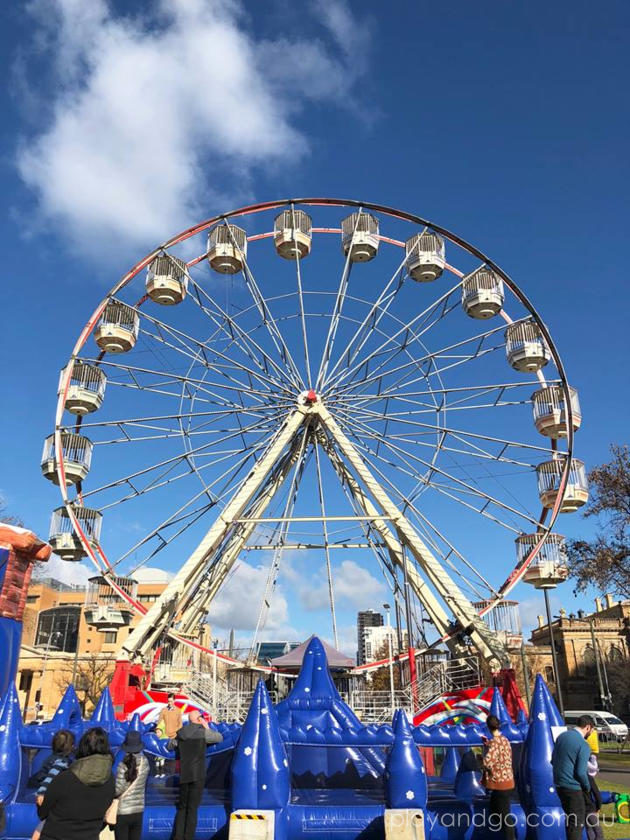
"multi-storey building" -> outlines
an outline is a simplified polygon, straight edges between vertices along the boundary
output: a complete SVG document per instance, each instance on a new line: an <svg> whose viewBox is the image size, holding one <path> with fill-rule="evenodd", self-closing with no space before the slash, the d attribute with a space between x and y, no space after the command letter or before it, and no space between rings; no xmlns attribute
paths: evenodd
<svg viewBox="0 0 630 840"><path fill-rule="evenodd" d="M383 615L371 609L367 610L359 611L357 615L357 664L361 665L367 661L365 643L366 643L365 634L366 629L372 627L378 627L383 626L384 622Z"/></svg>
<svg viewBox="0 0 630 840"><path fill-rule="evenodd" d="M398 634L395 627L391 626L382 625L380 626L370 626L364 628L364 644L365 662L375 661L388 655L389 649L389 643L388 638L391 638L391 644L392 654L396 655L400 652L398 641ZM408 639L407 630L402 630L402 649L408 648Z"/></svg>
<svg viewBox="0 0 630 840"><path fill-rule="evenodd" d="M68 684L73 681L80 701L89 708L92 696L99 693L108 682L114 669L117 652L137 621L137 615L111 589L101 578L92 578L87 587L67 585L51 578L41 578L33 581L28 589L23 620L23 631L17 678L18 691L26 721L38 717L48 718L55 710ZM138 601L148 606L157 599L166 586L166 582L148 580L138 583L124 579Z"/></svg>

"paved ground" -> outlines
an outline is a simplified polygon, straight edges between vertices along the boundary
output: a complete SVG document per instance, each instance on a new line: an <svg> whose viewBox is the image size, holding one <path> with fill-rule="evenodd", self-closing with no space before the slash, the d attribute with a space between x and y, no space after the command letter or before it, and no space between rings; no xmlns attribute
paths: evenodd
<svg viewBox="0 0 630 840"><path fill-rule="evenodd" d="M630 793L630 768L612 764L607 765L604 757L600 755L600 774L597 778L598 785L601 789L605 789L605 780L607 779L625 787Z"/></svg>

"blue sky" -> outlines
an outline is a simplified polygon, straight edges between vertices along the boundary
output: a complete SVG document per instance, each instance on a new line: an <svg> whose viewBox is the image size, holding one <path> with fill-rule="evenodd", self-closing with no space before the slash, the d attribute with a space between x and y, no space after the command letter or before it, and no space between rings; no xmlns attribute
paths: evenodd
<svg viewBox="0 0 630 840"><path fill-rule="evenodd" d="M2 465L0 488L9 508L42 535L58 496L39 476L40 445L53 424L58 372L89 313L124 270L158 241L200 219L243 203L282 196L333 195L360 198L407 209L444 225L485 250L516 279L542 314L560 349L570 380L579 389L585 421L577 439L577 453L590 465L606 460L609 443L628 440L628 294L626 276L629 114L625 89L630 12L626 3L561 2L412 4L302 3L274 0L261 5L183 0L160 7L157 3L38 1L3 8L2 51L6 81L2 94L0 181L6 209L0 229L4 259ZM306 612L278 622L279 629L291 624L299 635L324 618ZM352 637L352 614L359 604L350 591L342 610L346 637ZM561 529L571 536L589 528L575 515L561 518ZM528 589L523 591L528 621L538 609ZM365 578L368 593L378 608L383 592ZM573 602L568 585L557 596L569 607ZM289 580L282 591L288 604L293 590Z"/></svg>

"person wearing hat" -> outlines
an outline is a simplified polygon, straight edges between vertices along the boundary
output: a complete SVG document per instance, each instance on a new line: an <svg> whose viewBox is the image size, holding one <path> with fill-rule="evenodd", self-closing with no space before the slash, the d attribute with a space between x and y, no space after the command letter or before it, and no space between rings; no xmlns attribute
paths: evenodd
<svg viewBox="0 0 630 840"><path fill-rule="evenodd" d="M144 754L142 741L140 733L129 729L121 748L125 755L118 767L116 775L116 796L118 800L118 810L115 825L115 840L141 840L144 808L145 808L145 789L150 767L148 759Z"/></svg>

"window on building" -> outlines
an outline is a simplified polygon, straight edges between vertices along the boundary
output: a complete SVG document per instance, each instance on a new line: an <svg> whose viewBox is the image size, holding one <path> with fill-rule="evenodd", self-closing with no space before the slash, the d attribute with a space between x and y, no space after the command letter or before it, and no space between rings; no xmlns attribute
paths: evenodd
<svg viewBox="0 0 630 840"><path fill-rule="evenodd" d="M19 687L19 691L26 692L30 690L32 682L33 672L27 670L23 670L20 674Z"/></svg>
<svg viewBox="0 0 630 840"><path fill-rule="evenodd" d="M607 657L610 662L621 662L624 658L622 650L617 646L613 644L610 648L608 652Z"/></svg>
<svg viewBox="0 0 630 840"><path fill-rule="evenodd" d="M74 653L77 647L78 632L81 610L81 606L67 607L57 607L42 611L39 614L36 636L35 645L50 651L60 651Z"/></svg>
<svg viewBox="0 0 630 840"><path fill-rule="evenodd" d="M591 645L587 645L584 650L583 654L583 658L584 664L586 668L591 668L596 666L596 662L595 651Z"/></svg>
<svg viewBox="0 0 630 840"><path fill-rule="evenodd" d="M547 683L555 683L553 668L552 666L545 666L545 679Z"/></svg>
<svg viewBox="0 0 630 840"><path fill-rule="evenodd" d="M39 599L39 595L27 595L26 602L28 604L37 602Z"/></svg>
<svg viewBox="0 0 630 840"><path fill-rule="evenodd" d="M108 631L104 632L104 644L115 644L117 639L117 631Z"/></svg>

